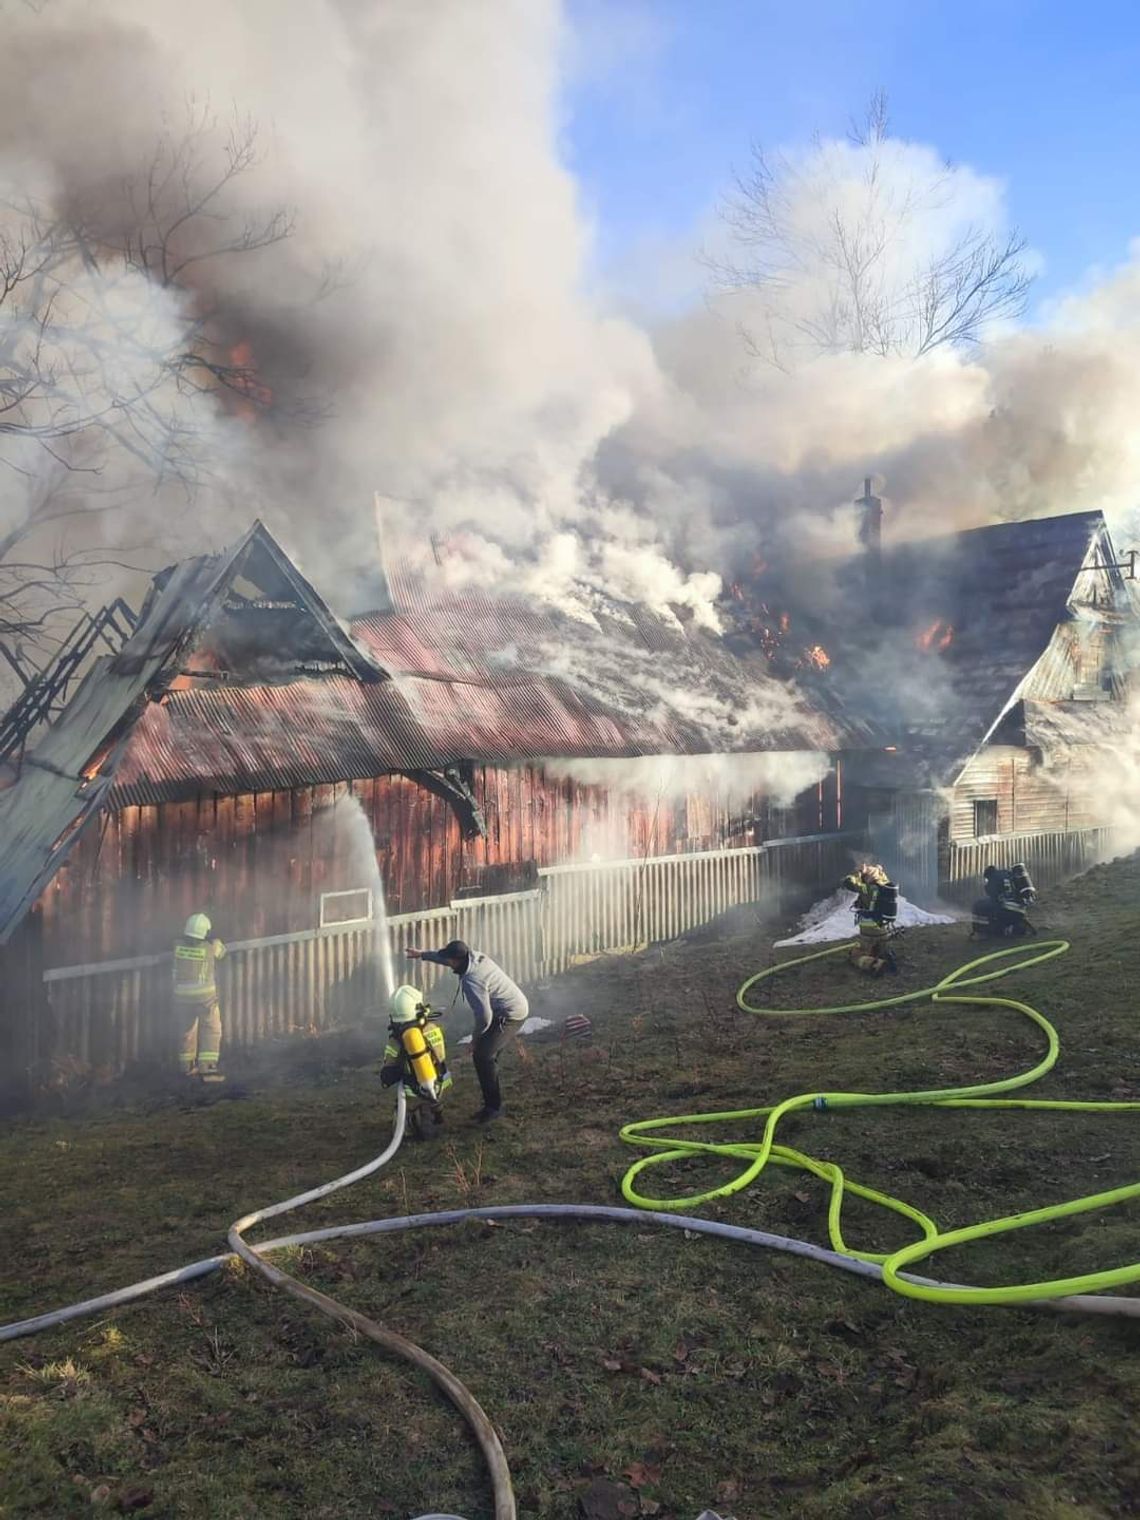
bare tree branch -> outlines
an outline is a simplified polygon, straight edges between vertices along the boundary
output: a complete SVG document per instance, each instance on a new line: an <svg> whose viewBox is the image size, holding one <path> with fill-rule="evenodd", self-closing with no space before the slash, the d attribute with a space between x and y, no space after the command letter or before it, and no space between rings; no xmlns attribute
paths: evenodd
<svg viewBox="0 0 1140 1520"><path fill-rule="evenodd" d="M784 369L799 358L847 352L917 357L941 346L970 348L997 324L1022 314L1031 280L1024 261L1026 242L1017 232L1005 237L973 224L948 233L935 223L952 205L953 171L909 167L890 138L886 95L874 95L862 120L850 124L847 143L821 143L807 156L772 155L755 146L749 171L739 177L721 212L736 254L725 259L705 261L718 291L745 296L748 313L740 322L752 354Z"/></svg>
<svg viewBox="0 0 1140 1520"><path fill-rule="evenodd" d="M69 545L66 535L92 514L112 514L128 492L173 481L191 496L211 475L209 397L247 415L268 412L275 404L246 343L218 338L225 327L209 298L209 266L269 250L292 234L294 218L288 208L272 207L253 214L235 212L235 186L258 165L256 126L238 116L222 128L206 108L198 107L183 131L165 130L148 163L99 204L50 207L31 198L18 186L0 184L0 634L43 646L55 617L80 609L96 568L122 562L122 552Z"/></svg>

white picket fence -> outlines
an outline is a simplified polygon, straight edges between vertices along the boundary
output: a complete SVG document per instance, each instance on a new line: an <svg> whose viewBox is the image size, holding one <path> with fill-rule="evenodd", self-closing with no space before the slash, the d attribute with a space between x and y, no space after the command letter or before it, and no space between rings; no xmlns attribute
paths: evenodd
<svg viewBox="0 0 1140 1520"><path fill-rule="evenodd" d="M1007 867L1019 862L1024 863L1037 887L1048 887L1079 874L1097 862L1110 858L1113 852L1114 830L1108 827L1092 827L1078 830L1021 832L979 840L952 841L948 848L945 880L940 886L940 895L951 901L966 903L980 895L982 875L988 865Z"/></svg>
<svg viewBox="0 0 1140 1520"><path fill-rule="evenodd" d="M407 963L404 952L411 946L438 947L456 937L496 958L525 988L598 954L625 952L679 936L734 908L763 901L779 906L789 891L829 887L845 869L854 840L843 834L774 841L758 847L542 868L537 890L454 901L447 906L394 917L387 922L397 978ZM248 1046L286 1034L352 1024L383 999L378 924L369 921L229 944L218 972L228 1046ZM169 955L50 969L43 976L52 1017L29 1025L23 1045L27 1063L57 1062L114 1072L143 1057L159 1054L169 1030ZM416 983L432 987L442 972L428 963L416 968Z"/></svg>

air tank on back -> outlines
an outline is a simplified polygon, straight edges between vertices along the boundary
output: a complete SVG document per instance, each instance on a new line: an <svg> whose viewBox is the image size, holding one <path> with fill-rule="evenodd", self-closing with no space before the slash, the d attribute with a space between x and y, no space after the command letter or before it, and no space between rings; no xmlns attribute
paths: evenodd
<svg viewBox="0 0 1140 1520"><path fill-rule="evenodd" d="M1026 906L1036 901L1037 895L1032 881L1024 863L1017 863L1010 869L1009 876L1011 886L1019 902Z"/></svg>

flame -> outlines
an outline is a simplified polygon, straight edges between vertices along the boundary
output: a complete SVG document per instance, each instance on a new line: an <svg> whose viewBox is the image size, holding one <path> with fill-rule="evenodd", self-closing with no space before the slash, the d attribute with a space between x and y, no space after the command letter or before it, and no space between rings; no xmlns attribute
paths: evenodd
<svg viewBox="0 0 1140 1520"><path fill-rule="evenodd" d="M240 398L234 406L235 415L244 422L251 423L273 403L273 391L258 378L252 346L248 340L240 340L229 349L227 356L227 371L225 383Z"/></svg>
<svg viewBox="0 0 1140 1520"><path fill-rule="evenodd" d="M916 638L916 643L919 648L925 651L935 650L944 651L951 645L954 635L953 624L945 623L940 619L936 619L930 626L919 633Z"/></svg>
<svg viewBox="0 0 1140 1520"><path fill-rule="evenodd" d="M821 643L800 644L796 636L791 634L792 617L789 611L755 598L757 588L746 580L735 580L727 586L727 596L740 605L740 611L735 616L735 627L750 637L768 660L777 661L789 672L793 670L822 672L830 669L833 663L832 656ZM768 567L757 555L753 562L753 575L757 575Z"/></svg>
<svg viewBox="0 0 1140 1520"><path fill-rule="evenodd" d="M90 757L87 763L81 770L81 776L85 782L90 782L98 776L109 754L111 747L110 743L106 743Z"/></svg>

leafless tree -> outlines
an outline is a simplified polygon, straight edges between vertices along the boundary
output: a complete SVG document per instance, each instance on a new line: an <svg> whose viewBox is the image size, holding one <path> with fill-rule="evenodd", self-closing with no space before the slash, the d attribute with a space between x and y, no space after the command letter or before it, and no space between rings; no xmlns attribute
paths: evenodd
<svg viewBox="0 0 1140 1520"><path fill-rule="evenodd" d="M943 346L969 348L996 324L1022 314L1031 278L1023 259L1027 241L1019 234L997 235L987 227L948 216L939 221L954 192L952 166L925 173L901 156L891 138L885 95L875 95L863 119L850 127L847 144L817 141L804 155L771 155L755 147L749 173L738 176L735 191L721 208L735 253L726 259L708 261L718 290L745 293L749 310L740 327L753 353L783 368L799 358L846 352L919 356Z"/></svg>
<svg viewBox="0 0 1140 1520"><path fill-rule="evenodd" d="M163 136L146 168L117 187L101 187L97 203L47 206L13 189L0 194L0 635L45 647L58 614L81 607L87 581L119 553L70 546L66 529L77 519L115 512L125 490L175 483L192 495L210 472L207 391L247 414L266 410L273 400L254 367L249 349L225 333L210 299L209 266L264 250L291 235L289 212L277 208L252 221L233 211L229 191L256 164L256 129L247 121L223 129L205 112L196 112L182 133Z"/></svg>

